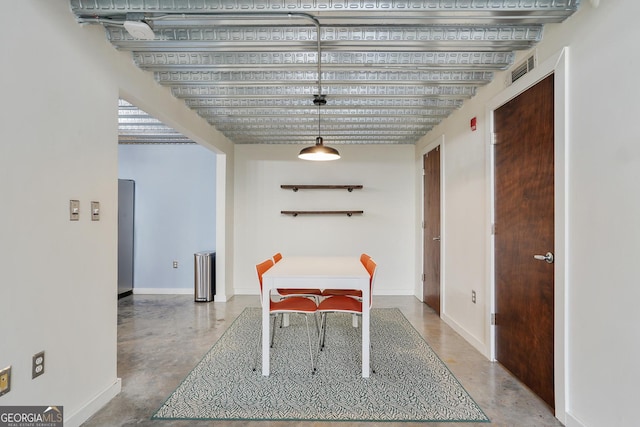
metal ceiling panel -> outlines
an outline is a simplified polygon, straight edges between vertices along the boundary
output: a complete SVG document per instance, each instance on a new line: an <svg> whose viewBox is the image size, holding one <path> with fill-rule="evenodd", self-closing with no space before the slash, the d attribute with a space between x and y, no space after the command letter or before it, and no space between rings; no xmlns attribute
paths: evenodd
<svg viewBox="0 0 640 427"><path fill-rule="evenodd" d="M320 133L328 144L413 144L494 78L494 73L512 67L517 51L530 49L543 39L544 24L561 22L578 10L579 0L69 0L79 23L104 25L107 39L119 50L130 51L137 66L153 73L155 79L235 143L284 143L311 144ZM122 100L120 107L120 143L190 143L188 139ZM125 21L143 22L153 30L153 40L136 39L124 27ZM312 101L317 93L324 95L328 103L320 108Z"/></svg>
<svg viewBox="0 0 640 427"><path fill-rule="evenodd" d="M194 144L194 142L188 138L174 130L168 127L158 120L124 100L119 100L119 110L118 114L119 128L119 144Z"/></svg>

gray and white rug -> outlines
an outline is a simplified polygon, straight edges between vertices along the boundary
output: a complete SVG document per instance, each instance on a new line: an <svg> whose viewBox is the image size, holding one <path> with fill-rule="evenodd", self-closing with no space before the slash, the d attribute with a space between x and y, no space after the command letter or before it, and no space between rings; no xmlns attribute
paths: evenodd
<svg viewBox="0 0 640 427"><path fill-rule="evenodd" d="M274 347L271 352L271 376L262 377L259 361L253 372L258 355L261 312L259 308L247 308L234 322L225 333L151 418L156 419L227 420L293 420L346 421L489 422L485 414L430 347L397 309L373 309L371 319L372 363L375 373L369 378L361 378L361 347L360 329L351 327L351 316L342 314L329 314L325 349L318 356L316 373L312 376L309 364L308 344L303 315L291 315L291 326L277 329ZM315 327L310 320L311 331L315 334Z"/></svg>

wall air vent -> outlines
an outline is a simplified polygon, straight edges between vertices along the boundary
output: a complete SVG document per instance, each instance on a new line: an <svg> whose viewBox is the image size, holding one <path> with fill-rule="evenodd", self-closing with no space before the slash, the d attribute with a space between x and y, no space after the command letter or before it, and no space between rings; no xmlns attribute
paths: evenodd
<svg viewBox="0 0 640 427"><path fill-rule="evenodd" d="M537 62L535 53L528 57L523 61L512 69L510 73L507 78L507 86L509 86L535 68Z"/></svg>

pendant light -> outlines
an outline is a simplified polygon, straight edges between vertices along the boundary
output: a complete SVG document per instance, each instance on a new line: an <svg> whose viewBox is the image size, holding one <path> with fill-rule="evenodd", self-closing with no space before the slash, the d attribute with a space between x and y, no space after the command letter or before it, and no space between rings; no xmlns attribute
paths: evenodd
<svg viewBox="0 0 640 427"><path fill-rule="evenodd" d="M298 156L301 159L315 161L325 161L336 160L340 158L339 152L335 149L331 147L324 146L323 139L320 135L320 123L321 119L320 112L320 107L326 104L326 97L322 94L321 81L321 58L320 35L320 26L318 22L316 25L317 31L317 43L318 93L314 95L313 103L318 107L318 135L314 146L305 148L301 150Z"/></svg>
<svg viewBox="0 0 640 427"><path fill-rule="evenodd" d="M318 136L316 139L316 143L314 146L305 148L301 150L298 156L301 160L324 161L336 160L340 158L340 154L336 149L329 147L323 145L323 139L320 135L320 107L326 104L326 100L324 95L315 95L314 98L313 103L318 106Z"/></svg>

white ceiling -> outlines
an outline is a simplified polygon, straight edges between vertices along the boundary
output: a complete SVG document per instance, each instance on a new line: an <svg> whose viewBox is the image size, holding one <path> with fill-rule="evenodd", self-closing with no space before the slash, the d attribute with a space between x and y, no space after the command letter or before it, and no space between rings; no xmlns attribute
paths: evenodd
<svg viewBox="0 0 640 427"><path fill-rule="evenodd" d="M580 0L69 0L79 22L104 25L106 36L117 49L129 51L139 68L153 72L155 79L235 143L284 143L311 144L320 133L328 145L368 143L395 144L413 144L494 78L495 72L513 67L516 51L530 49L543 38L544 24L561 22L577 10ZM122 100L120 110L120 143L189 142L185 138ZM123 26L125 21L144 21L153 29L153 41L133 38ZM319 108L312 102L319 92L326 97L327 104Z"/></svg>

